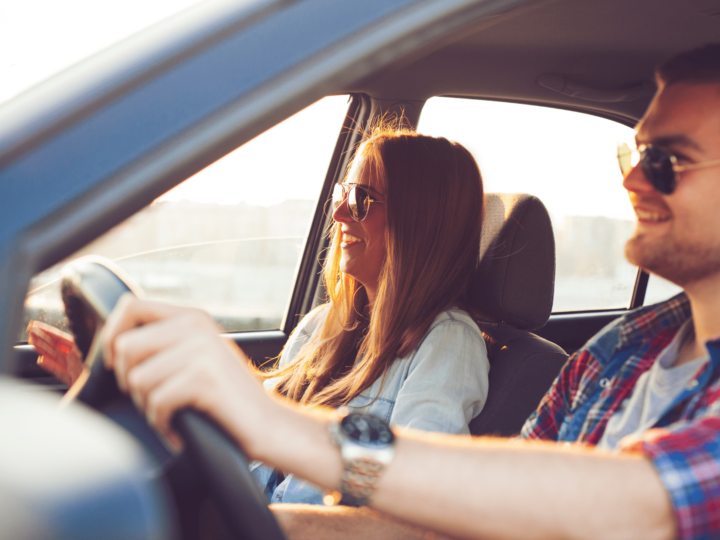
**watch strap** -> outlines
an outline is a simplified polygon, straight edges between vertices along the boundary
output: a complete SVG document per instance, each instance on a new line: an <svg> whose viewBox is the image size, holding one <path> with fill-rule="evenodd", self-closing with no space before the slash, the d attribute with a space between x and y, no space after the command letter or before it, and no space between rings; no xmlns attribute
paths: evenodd
<svg viewBox="0 0 720 540"><path fill-rule="evenodd" d="M368 499L372 496L376 489L380 476L385 468L383 464L369 458L359 458L345 461L344 462L345 467L342 474L340 484L340 490L343 495L343 501L346 495L351 497L358 506L362 506L367 505Z"/></svg>
<svg viewBox="0 0 720 540"><path fill-rule="evenodd" d="M374 493L381 475L392 457L392 446L377 450L369 449L357 451L362 447L353 441L342 432L341 423L348 414L347 408L338 409L336 419L329 425L329 434L332 441L340 449L343 465L343 469L340 480L339 492L332 492L325 497L326 504L334 504L339 503L351 506L365 506Z"/></svg>

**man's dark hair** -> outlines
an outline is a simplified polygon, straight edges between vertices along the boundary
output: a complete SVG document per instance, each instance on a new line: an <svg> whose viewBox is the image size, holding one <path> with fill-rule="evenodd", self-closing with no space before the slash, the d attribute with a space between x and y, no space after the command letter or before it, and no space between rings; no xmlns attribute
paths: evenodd
<svg viewBox="0 0 720 540"><path fill-rule="evenodd" d="M667 86L678 83L720 83L720 43L713 43L681 53L664 62L656 71L657 84Z"/></svg>

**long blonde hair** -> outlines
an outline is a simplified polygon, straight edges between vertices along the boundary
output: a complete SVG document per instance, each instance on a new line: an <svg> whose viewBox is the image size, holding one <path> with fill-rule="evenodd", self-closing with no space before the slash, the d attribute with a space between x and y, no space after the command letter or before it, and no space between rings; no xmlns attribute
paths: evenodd
<svg viewBox="0 0 720 540"><path fill-rule="evenodd" d="M396 358L407 356L416 348L437 316L453 305L465 306L464 298L478 261L483 207L483 187L480 172L472 155L461 145L446 139L421 135L409 130L379 127L359 147L357 155L362 157L363 177L370 172L379 181L379 188L385 195L387 217L386 240L386 256L379 276L377 297L370 312L365 286L340 270L342 232L336 222L329 229L330 247L323 271L323 278L329 302L315 309L327 310L322 325L301 348L293 362L284 368L259 373L261 378L279 378L274 391L302 404L337 407L347 403L383 376Z"/></svg>

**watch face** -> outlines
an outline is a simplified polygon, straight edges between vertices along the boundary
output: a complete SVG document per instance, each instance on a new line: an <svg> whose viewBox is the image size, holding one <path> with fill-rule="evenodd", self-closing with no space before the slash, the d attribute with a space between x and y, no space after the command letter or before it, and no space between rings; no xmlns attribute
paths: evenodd
<svg viewBox="0 0 720 540"><path fill-rule="evenodd" d="M394 435L386 422L372 415L357 413L351 413L344 417L341 423L341 429L348 438L366 446L374 446L383 447L389 445L394 439Z"/></svg>

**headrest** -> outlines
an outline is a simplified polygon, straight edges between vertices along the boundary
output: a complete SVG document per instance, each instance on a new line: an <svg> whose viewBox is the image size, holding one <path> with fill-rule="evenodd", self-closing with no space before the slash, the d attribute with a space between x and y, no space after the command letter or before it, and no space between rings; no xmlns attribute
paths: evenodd
<svg viewBox="0 0 720 540"><path fill-rule="evenodd" d="M473 308L483 315L486 322L526 330L535 330L545 325L551 312L554 292L555 262L555 245L551 222L546 208L538 198L527 194L486 193L485 216L481 237L480 262L470 292L470 299Z"/></svg>

